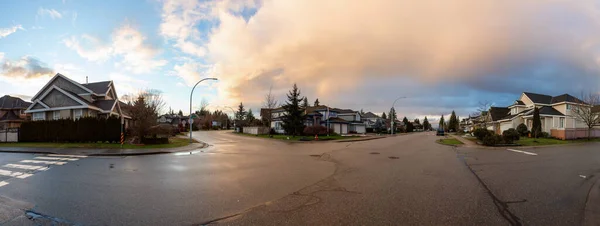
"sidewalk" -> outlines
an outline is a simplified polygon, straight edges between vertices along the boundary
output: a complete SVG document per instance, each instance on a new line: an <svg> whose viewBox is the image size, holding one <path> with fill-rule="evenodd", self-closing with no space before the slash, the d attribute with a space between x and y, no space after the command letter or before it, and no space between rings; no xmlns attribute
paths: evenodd
<svg viewBox="0 0 600 226"><path fill-rule="evenodd" d="M172 148L163 148L141 149L99 149L77 148L44 148L22 147L0 147L0 152L19 153L46 154L77 155L94 156L124 156L147 155L166 154L180 152L186 152L200 149L204 148L208 146L208 144L202 143L193 143L182 147Z"/></svg>
<svg viewBox="0 0 600 226"><path fill-rule="evenodd" d="M450 136L462 142L464 145L461 146L464 147L474 147L481 148L484 146L480 145L479 145L474 141L464 138L464 137L452 134Z"/></svg>

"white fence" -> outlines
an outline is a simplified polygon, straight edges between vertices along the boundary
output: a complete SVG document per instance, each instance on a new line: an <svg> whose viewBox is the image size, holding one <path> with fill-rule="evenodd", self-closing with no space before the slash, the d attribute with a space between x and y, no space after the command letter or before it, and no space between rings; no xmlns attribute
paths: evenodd
<svg viewBox="0 0 600 226"><path fill-rule="evenodd" d="M259 134L269 134L270 128L268 127L243 127L243 133L250 134L258 135Z"/></svg>
<svg viewBox="0 0 600 226"><path fill-rule="evenodd" d="M6 129L0 130L0 142L18 142L19 133L19 129L17 128L10 128Z"/></svg>

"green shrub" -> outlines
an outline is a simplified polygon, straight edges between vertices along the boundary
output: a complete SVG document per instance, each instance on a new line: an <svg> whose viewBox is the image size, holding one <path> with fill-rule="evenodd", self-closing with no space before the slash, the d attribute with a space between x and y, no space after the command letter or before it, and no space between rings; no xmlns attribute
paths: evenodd
<svg viewBox="0 0 600 226"><path fill-rule="evenodd" d="M550 136L550 134L546 132L541 132L540 137L543 138L549 138Z"/></svg>
<svg viewBox="0 0 600 226"><path fill-rule="evenodd" d="M517 132L518 132L520 136L527 136L529 133L527 126L523 123L519 124L517 128Z"/></svg>
<svg viewBox="0 0 600 226"><path fill-rule="evenodd" d="M510 144L511 144L515 141L520 139L520 135L518 131L512 128L509 129L504 131L503 130L502 137L505 143Z"/></svg>
<svg viewBox="0 0 600 226"><path fill-rule="evenodd" d="M493 135L486 136L483 140L483 144L487 146L494 146L502 142L502 136L495 134L491 134Z"/></svg>
<svg viewBox="0 0 600 226"><path fill-rule="evenodd" d="M476 128L473 133L476 138L481 141L483 141L485 137L495 134L493 132L488 130L484 128Z"/></svg>

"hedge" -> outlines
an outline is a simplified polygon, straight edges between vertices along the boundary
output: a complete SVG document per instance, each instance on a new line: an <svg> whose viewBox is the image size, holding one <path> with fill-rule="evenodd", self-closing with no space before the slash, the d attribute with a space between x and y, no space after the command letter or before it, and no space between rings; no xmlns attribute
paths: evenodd
<svg viewBox="0 0 600 226"><path fill-rule="evenodd" d="M23 142L120 142L120 120L118 117L102 118L85 117L77 120L67 119L36 121L23 122L20 128L19 140Z"/></svg>

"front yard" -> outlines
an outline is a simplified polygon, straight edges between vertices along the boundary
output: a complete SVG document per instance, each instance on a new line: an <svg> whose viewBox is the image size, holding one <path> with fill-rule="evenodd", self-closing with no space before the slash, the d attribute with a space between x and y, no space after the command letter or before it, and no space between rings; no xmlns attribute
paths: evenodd
<svg viewBox="0 0 600 226"><path fill-rule="evenodd" d="M239 133L234 133L235 134L247 136L264 138L271 139L285 140L294 141L313 141L316 139L312 136L298 136L294 137L287 135L283 135L279 134L275 135L258 135ZM360 137L358 136L350 136L332 135L328 136L327 135L323 136L319 136L319 141L336 140L355 138Z"/></svg>
<svg viewBox="0 0 600 226"><path fill-rule="evenodd" d="M18 143L0 143L0 147L22 147L45 148L86 148L109 149L117 149L121 148L120 144L114 143L63 143L41 142L20 142ZM123 149L141 149L164 148L172 148L185 146L189 144L189 139L183 138L169 138L169 144L157 144L147 145L125 144L123 145Z"/></svg>

